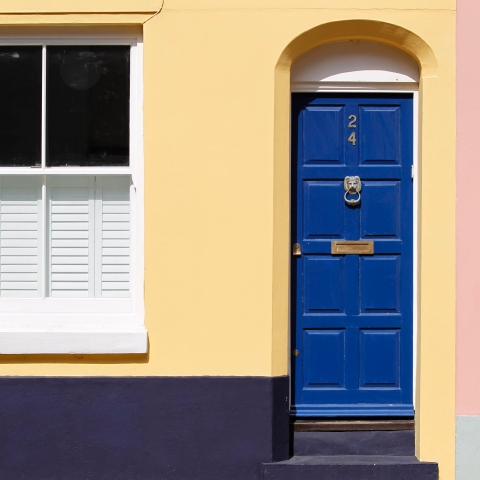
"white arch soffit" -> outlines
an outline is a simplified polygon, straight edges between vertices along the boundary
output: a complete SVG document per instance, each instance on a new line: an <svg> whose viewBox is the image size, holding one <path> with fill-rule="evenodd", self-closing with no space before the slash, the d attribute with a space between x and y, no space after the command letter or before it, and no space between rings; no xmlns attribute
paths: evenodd
<svg viewBox="0 0 480 480"><path fill-rule="evenodd" d="M417 63L409 56L403 52L391 46L369 41L352 40L331 43L320 46L306 52L295 60L291 69L291 92L313 92L328 89L373 89L384 88L414 90L418 89L419 75L419 69Z"/></svg>

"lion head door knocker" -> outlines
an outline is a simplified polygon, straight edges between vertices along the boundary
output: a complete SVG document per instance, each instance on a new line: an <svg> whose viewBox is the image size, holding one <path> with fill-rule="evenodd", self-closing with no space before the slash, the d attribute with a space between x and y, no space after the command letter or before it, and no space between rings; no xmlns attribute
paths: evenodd
<svg viewBox="0 0 480 480"><path fill-rule="evenodd" d="M356 176L346 176L344 180L344 186L345 192L344 199L348 206L353 206L359 204L361 197L360 193L362 186L360 177ZM348 195L358 195L358 197L351 199L347 198Z"/></svg>

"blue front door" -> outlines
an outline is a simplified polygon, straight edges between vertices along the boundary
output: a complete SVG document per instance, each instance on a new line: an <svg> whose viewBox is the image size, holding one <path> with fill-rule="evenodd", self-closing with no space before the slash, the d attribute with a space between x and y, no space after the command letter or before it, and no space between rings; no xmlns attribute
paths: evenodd
<svg viewBox="0 0 480 480"><path fill-rule="evenodd" d="M413 188L412 173L413 139L413 100L411 94L314 94L294 93L292 97L292 154L293 210L292 240L294 244L292 262L292 378L292 414L298 417L341 416L412 416L413 334Z"/></svg>

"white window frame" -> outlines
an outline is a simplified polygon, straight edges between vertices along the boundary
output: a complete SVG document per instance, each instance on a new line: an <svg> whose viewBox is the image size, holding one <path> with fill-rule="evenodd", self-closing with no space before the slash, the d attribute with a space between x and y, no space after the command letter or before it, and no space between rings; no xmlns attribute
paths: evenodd
<svg viewBox="0 0 480 480"><path fill-rule="evenodd" d="M106 299L102 298L72 299L47 297L22 299L0 298L0 354L50 354L61 353L92 354L147 353L147 332L144 325L144 172L143 149L143 40L140 34L132 34L95 35L73 32L55 35L7 36L0 39L0 46L43 45L42 64L42 168L22 167L0 167L0 175L26 175L42 177L42 193L43 215L46 215L46 175L127 175L131 177L130 195L131 215L130 219L131 237L130 264L130 299ZM45 122L46 94L46 48L51 45L130 45L130 100L129 167L46 167L46 126ZM42 263L39 267L45 279L46 262L45 232L41 232Z"/></svg>

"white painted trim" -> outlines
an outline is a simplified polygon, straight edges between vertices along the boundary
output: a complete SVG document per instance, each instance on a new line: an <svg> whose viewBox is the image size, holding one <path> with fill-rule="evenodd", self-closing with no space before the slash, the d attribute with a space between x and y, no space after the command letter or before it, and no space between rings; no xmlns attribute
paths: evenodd
<svg viewBox="0 0 480 480"><path fill-rule="evenodd" d="M143 354L147 352L147 332L144 327L131 327L122 329L120 328L100 330L86 329L81 331L64 329L34 330L0 330L0 354L23 354L27 353L34 354Z"/></svg>
<svg viewBox="0 0 480 480"><path fill-rule="evenodd" d="M418 89L413 92L413 170L414 174L413 183L413 375L412 379L413 387L413 403L414 409L416 402L417 377L418 333L418 260L419 256L418 252L419 248L418 223L419 213L419 119L419 94Z"/></svg>
<svg viewBox="0 0 480 480"><path fill-rule="evenodd" d="M43 174L41 181L40 193L38 202L40 212L38 226L38 253L40 260L37 273L38 291L40 298L45 298L46 294L46 288L50 281L47 277L48 272L47 271L47 254L49 242L46 237L47 227L47 201L46 176Z"/></svg>
<svg viewBox="0 0 480 480"><path fill-rule="evenodd" d="M131 175L134 169L130 167L47 167L43 168L31 167L0 167L0 175L29 175L31 176L48 174L49 176L56 175L73 175L77 176L82 175L88 175L92 176L99 175Z"/></svg>
<svg viewBox="0 0 480 480"><path fill-rule="evenodd" d="M113 36L107 33L103 34L87 34L89 33L79 34L78 32L71 36L66 33L56 35L32 35L27 37L14 35L2 35L0 41L0 45L7 46L21 46L64 45L131 45L141 41L141 35L126 34L125 36L117 34Z"/></svg>
<svg viewBox="0 0 480 480"><path fill-rule="evenodd" d="M419 80L419 69L415 61L405 53L393 47L375 42L359 40L348 40L328 43L307 51L295 60L291 69L291 85L295 91L315 91L325 83L340 85L356 85L360 86L365 83L388 83L395 85L416 84Z"/></svg>
<svg viewBox="0 0 480 480"><path fill-rule="evenodd" d="M47 102L47 66L46 45L42 45L42 68L41 83L42 81L41 90L41 169L44 169L46 166L46 154L47 132L46 118ZM32 170L31 168L28 170Z"/></svg>
<svg viewBox="0 0 480 480"><path fill-rule="evenodd" d="M133 165L132 182L130 189L131 209L131 224L135 233L131 240L131 262L132 267L131 288L131 296L133 304L133 310L136 316L142 319L143 324L145 314L144 303L144 233L145 229L144 212L144 159L143 126L143 104L144 100L143 79L143 41L139 38L136 44L131 48L136 50L135 55L132 55L131 68L131 103L136 107L132 109L131 124L131 149L134 160L129 163Z"/></svg>
<svg viewBox="0 0 480 480"><path fill-rule="evenodd" d="M147 332L144 326L144 206L143 95L143 41L141 33L121 35L116 31L114 35L81 33L76 32L71 37L67 30L58 35L33 35L28 38L10 35L0 38L0 45L130 45L130 167L45 167L45 116L46 98L45 83L46 67L45 46L42 55L42 168L0 168L0 175L42 175L42 198L46 214L47 193L45 186L46 176L69 175L129 175L131 179L130 195L132 240L131 257L131 298L105 299L101 298L69 299L45 298L45 286L41 298L17 299L0 298L0 354L85 353L147 353ZM47 270L42 263L40 270ZM45 255L47 246L42 246Z"/></svg>
<svg viewBox="0 0 480 480"><path fill-rule="evenodd" d="M383 83L367 82L357 83L347 82L343 83L327 82L297 82L291 84L291 92L312 92L330 92L345 93L354 92L358 93L365 92L373 93L376 91L398 93L409 93L418 90L418 84L414 83Z"/></svg>
<svg viewBox="0 0 480 480"><path fill-rule="evenodd" d="M369 93L413 93L413 170L414 174L413 183L413 320L413 368L412 385L413 405L415 410L417 381L418 335L418 260L419 237L418 239L419 183L418 181L419 175L419 97L418 84L410 84L408 88L395 89L389 84L373 83L371 84L365 83L355 85L356 88L343 89L341 85L340 88L323 88L320 90L307 90L313 93L320 91L327 93L360 93L363 91ZM289 375L291 376L291 367L290 346L292 318L289 315ZM291 274L289 276L289 299L291 294ZM290 170L292 166L291 149L290 144ZM290 260L289 271L291 272L291 255ZM292 89L292 93L299 91ZM291 177L290 179L290 190L291 188ZM291 309L289 305L289 313Z"/></svg>

